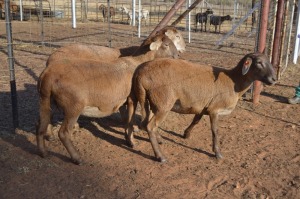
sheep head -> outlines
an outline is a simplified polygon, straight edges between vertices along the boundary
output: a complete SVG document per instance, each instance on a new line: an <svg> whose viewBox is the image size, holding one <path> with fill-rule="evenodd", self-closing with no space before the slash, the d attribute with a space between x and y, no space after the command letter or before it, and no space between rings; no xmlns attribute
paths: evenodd
<svg viewBox="0 0 300 199"><path fill-rule="evenodd" d="M251 81L259 80L268 85L274 85L276 81L276 77L274 69L267 56L261 53L250 53L252 54L248 54L241 60L242 70L242 75L246 76L246 77Z"/></svg>
<svg viewBox="0 0 300 199"><path fill-rule="evenodd" d="M163 38L158 38L150 44L150 50L152 51L156 51L156 53L155 53L157 58L168 57L179 58L178 51L175 45L172 41L171 39L166 36L161 37Z"/></svg>
<svg viewBox="0 0 300 199"><path fill-rule="evenodd" d="M181 52L185 51L185 49L186 45L183 37L181 34L175 27L171 26L168 26L160 30L152 37L146 39L141 46L147 45L149 44L158 37L161 37L166 36L171 39L174 44L179 52Z"/></svg>

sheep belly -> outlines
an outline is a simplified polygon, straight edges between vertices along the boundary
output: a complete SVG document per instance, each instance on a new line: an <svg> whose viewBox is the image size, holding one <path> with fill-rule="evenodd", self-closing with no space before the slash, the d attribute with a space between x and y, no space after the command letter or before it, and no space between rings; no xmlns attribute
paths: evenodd
<svg viewBox="0 0 300 199"><path fill-rule="evenodd" d="M104 112L102 111L97 107L86 106L82 112L81 115L89 117L93 117L100 118L105 117L110 115L114 112L117 112L119 107L115 108L111 111Z"/></svg>
<svg viewBox="0 0 300 199"><path fill-rule="evenodd" d="M196 114L202 112L203 108L207 106L203 106L200 102L200 106L199 104L194 104L189 106L185 106L179 101L181 100L177 100L173 106L171 110L171 111L182 114Z"/></svg>
<svg viewBox="0 0 300 199"><path fill-rule="evenodd" d="M223 109L218 109L217 111L218 115L228 115L235 109L233 108L225 108Z"/></svg>

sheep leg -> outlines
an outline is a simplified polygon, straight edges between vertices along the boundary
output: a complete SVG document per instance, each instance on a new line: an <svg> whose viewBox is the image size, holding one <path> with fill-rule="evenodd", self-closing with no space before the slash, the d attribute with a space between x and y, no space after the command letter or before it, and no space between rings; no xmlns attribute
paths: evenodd
<svg viewBox="0 0 300 199"><path fill-rule="evenodd" d="M154 114L150 111L149 106L149 104L147 100L142 100L140 101L141 107L141 109L142 121L139 127L139 128L143 130L147 130L147 124L149 123L150 119L153 115Z"/></svg>
<svg viewBox="0 0 300 199"><path fill-rule="evenodd" d="M44 137L45 137L46 140L50 141L54 141L55 139L55 137L53 131L53 125L51 124L50 123L47 127L47 132Z"/></svg>
<svg viewBox="0 0 300 199"><path fill-rule="evenodd" d="M78 118L78 116L76 117L68 117L66 116L59 130L58 134L61 141L69 153L73 162L76 164L80 165L82 162L78 153L71 141L70 136L73 130L73 128Z"/></svg>
<svg viewBox="0 0 300 199"><path fill-rule="evenodd" d="M127 102L128 117L127 118L127 126L125 130L125 138L127 142L130 147L134 147L136 145L134 140L133 131L134 131L133 126L134 115L136 110L137 105L137 101L132 98L133 97L128 97Z"/></svg>
<svg viewBox="0 0 300 199"><path fill-rule="evenodd" d="M45 144L45 139L47 136L47 134L48 124L46 124L43 122L39 121L39 122L36 127L36 134L37 146L40 154L43 158L47 156L48 154Z"/></svg>
<svg viewBox="0 0 300 199"><path fill-rule="evenodd" d="M48 127L50 125L51 121L51 112L50 101L50 97L41 97L40 104L40 117L37 125L36 126L36 134L37 146L41 156L44 157L48 156L47 155L47 152L45 144L45 138L47 137Z"/></svg>
<svg viewBox="0 0 300 199"><path fill-rule="evenodd" d="M213 147L212 149L215 153L215 155L217 159L221 159L223 157L221 153L220 154L220 150L218 144L219 140L218 139L218 131L217 127L218 123L218 115L216 114L210 114L210 120L211 124L212 136Z"/></svg>
<svg viewBox="0 0 300 199"><path fill-rule="evenodd" d="M147 124L149 123L150 119L151 118L152 118L154 114L153 113L149 108L149 104L150 103L146 102L145 107L145 109L141 109L145 111L143 119L141 124L139 128L143 130L147 130ZM159 144L162 144L163 142L163 140L160 134L157 131L156 136L157 140Z"/></svg>
<svg viewBox="0 0 300 199"><path fill-rule="evenodd" d="M195 117L194 117L192 122L187 128L184 132L184 136L182 137L186 138L190 138L190 135L192 130L196 124L198 124L201 119L203 115L203 112L199 113L201 114L196 114Z"/></svg>
<svg viewBox="0 0 300 199"><path fill-rule="evenodd" d="M122 122L125 123L128 121L128 117L125 103L124 105L122 105L119 109L119 110L121 117Z"/></svg>
<svg viewBox="0 0 300 199"><path fill-rule="evenodd" d="M167 112L163 111L165 112L160 111L160 112L155 113L151 119L148 125L147 126L147 130L150 140L152 147L154 151L155 155L158 160L158 161L162 162L166 162L167 159L165 157L161 151L157 138L157 132L156 132L159 125L164 119L167 114Z"/></svg>

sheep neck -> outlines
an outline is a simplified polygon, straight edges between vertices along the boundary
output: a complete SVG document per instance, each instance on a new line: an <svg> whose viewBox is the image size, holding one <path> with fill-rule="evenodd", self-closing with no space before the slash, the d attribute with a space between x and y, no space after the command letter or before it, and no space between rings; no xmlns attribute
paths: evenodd
<svg viewBox="0 0 300 199"><path fill-rule="evenodd" d="M141 47L132 55L132 58L137 62L141 63L152 60L156 58L156 52L158 51L151 51L150 49L150 45L146 45Z"/></svg>
<svg viewBox="0 0 300 199"><path fill-rule="evenodd" d="M250 87L253 82L253 81L249 79L247 75L242 75L242 65L240 64L239 63L236 67L228 71L229 77L231 78L234 83L234 88L235 92L239 94L239 96L242 96Z"/></svg>

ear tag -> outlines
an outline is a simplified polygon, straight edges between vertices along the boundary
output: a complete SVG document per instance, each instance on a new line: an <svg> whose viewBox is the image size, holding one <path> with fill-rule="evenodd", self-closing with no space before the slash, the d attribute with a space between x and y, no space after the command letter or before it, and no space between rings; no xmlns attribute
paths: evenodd
<svg viewBox="0 0 300 199"><path fill-rule="evenodd" d="M242 71L242 75L248 74L247 73L249 70L252 63L252 59L251 58L247 58L243 65Z"/></svg>

